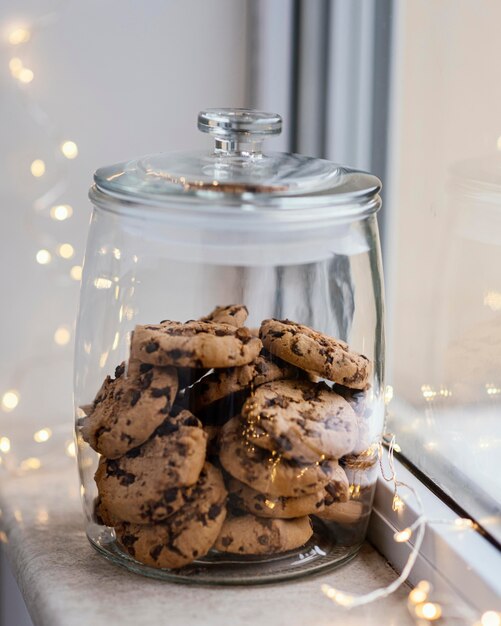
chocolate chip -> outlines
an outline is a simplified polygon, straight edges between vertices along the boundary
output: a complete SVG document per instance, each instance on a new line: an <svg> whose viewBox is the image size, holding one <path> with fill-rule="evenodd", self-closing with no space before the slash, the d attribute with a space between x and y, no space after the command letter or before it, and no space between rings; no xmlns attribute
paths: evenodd
<svg viewBox="0 0 501 626"><path fill-rule="evenodd" d="M128 548L132 546L138 539L138 537L133 535L124 534L121 538L121 542L124 546Z"/></svg>
<svg viewBox="0 0 501 626"><path fill-rule="evenodd" d="M229 536L225 536L221 538L221 544L224 546L222 547L227 547L233 542L233 538Z"/></svg>
<svg viewBox="0 0 501 626"><path fill-rule="evenodd" d="M140 385L143 390L149 388L152 382L154 374L153 370L150 370L141 376Z"/></svg>
<svg viewBox="0 0 501 626"><path fill-rule="evenodd" d="M269 539L268 537L264 535L260 535L258 538L258 542L262 545L266 545L269 543Z"/></svg>
<svg viewBox="0 0 501 626"><path fill-rule="evenodd" d="M125 370L125 363L123 363L116 367L115 372L115 378L119 378L120 377L124 374Z"/></svg>
<svg viewBox="0 0 501 626"><path fill-rule="evenodd" d="M188 426L194 427L198 427L199 425L199 420L194 416L190 416L183 421L183 425Z"/></svg>
<svg viewBox="0 0 501 626"><path fill-rule="evenodd" d="M172 387L166 386L168 387L160 388L153 388L151 389L151 393L152 397L157 398L164 396L166 396L168 400L170 400L171 388Z"/></svg>
<svg viewBox="0 0 501 626"><path fill-rule="evenodd" d="M168 489L164 492L164 500L166 503L170 503L176 500L178 493L178 489L177 487L173 487Z"/></svg>
<svg viewBox="0 0 501 626"><path fill-rule="evenodd" d="M145 347L145 351L148 353L152 353L158 350L159 348L159 344L156 342L149 342Z"/></svg>
<svg viewBox="0 0 501 626"><path fill-rule="evenodd" d="M141 395L140 391L136 390L133 390L131 394L131 398L130 402L131 406L135 406L139 400L141 396Z"/></svg>
<svg viewBox="0 0 501 626"><path fill-rule="evenodd" d="M208 514L209 519L212 520L216 519L219 514L221 511L221 507L220 505L212 504L210 508Z"/></svg>
<svg viewBox="0 0 501 626"><path fill-rule="evenodd" d="M160 436L168 435L173 433L179 430L179 425L176 423L168 419L166 419L156 430L156 434Z"/></svg>
<svg viewBox="0 0 501 626"><path fill-rule="evenodd" d="M159 544L150 550L150 553L149 553L153 560L157 560L162 550L163 546L162 544Z"/></svg>
<svg viewBox="0 0 501 626"><path fill-rule="evenodd" d="M153 368L153 365L151 364L145 363L141 363L139 369L140 374L143 374L149 371Z"/></svg>

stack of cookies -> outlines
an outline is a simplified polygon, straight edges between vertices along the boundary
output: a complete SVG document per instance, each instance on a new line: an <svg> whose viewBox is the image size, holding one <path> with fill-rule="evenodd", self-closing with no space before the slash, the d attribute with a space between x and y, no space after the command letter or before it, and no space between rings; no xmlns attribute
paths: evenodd
<svg viewBox="0 0 501 626"><path fill-rule="evenodd" d="M101 455L95 478L99 494L95 506L96 521L114 528L118 542L136 560L158 568L179 568L206 555L211 549L242 555L270 554L295 549L305 544L312 536L311 516L344 524L354 523L361 517L360 498L354 498L350 475L375 465L374 454L366 452L369 444L365 401L371 367L367 358L350 350L347 344L290 321L264 320L257 331L244 326L248 314L245 305L218 307L206 317L184 323L165 320L159 324L136 326L132 336L129 360L117 367L114 378L107 377L81 424L82 437Z"/></svg>

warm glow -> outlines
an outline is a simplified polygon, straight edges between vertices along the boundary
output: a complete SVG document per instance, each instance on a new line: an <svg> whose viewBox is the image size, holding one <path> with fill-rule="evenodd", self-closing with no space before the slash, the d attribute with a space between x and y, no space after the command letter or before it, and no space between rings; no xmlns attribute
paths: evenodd
<svg viewBox="0 0 501 626"><path fill-rule="evenodd" d="M34 433L33 438L35 442L39 443L43 443L49 440L52 435L52 432L50 428L44 428Z"/></svg>
<svg viewBox="0 0 501 626"><path fill-rule="evenodd" d="M75 458L76 454L76 447L74 442L73 441L66 443L66 453L69 457L74 458Z"/></svg>
<svg viewBox="0 0 501 626"><path fill-rule="evenodd" d="M30 169L32 175L37 178L43 176L45 172L45 164L43 160L39 159L35 159L31 164Z"/></svg>
<svg viewBox="0 0 501 626"><path fill-rule="evenodd" d="M384 398L385 404L389 404L393 398L394 393L393 388L391 385L387 385L385 389Z"/></svg>
<svg viewBox="0 0 501 626"><path fill-rule="evenodd" d="M16 408L19 402L19 391L12 389L4 393L1 400L1 405L3 410L9 412Z"/></svg>
<svg viewBox="0 0 501 626"><path fill-rule="evenodd" d="M501 613L494 611L490 610L482 614L481 620L481 626L501 626Z"/></svg>
<svg viewBox="0 0 501 626"><path fill-rule="evenodd" d="M116 248L114 248L113 251L113 255L115 259L119 260L121 257L121 253L120 249Z"/></svg>
<svg viewBox="0 0 501 626"><path fill-rule="evenodd" d="M52 258L52 257L49 251L45 249L42 249L37 252L36 256L36 260L39 264L44 265L49 264Z"/></svg>
<svg viewBox="0 0 501 626"><path fill-rule="evenodd" d="M489 383L485 385L486 391L487 394L491 396L493 395L497 395L501 393L501 389L497 387L493 383Z"/></svg>
<svg viewBox="0 0 501 626"><path fill-rule="evenodd" d="M394 539L395 541L400 543L407 542L410 538L412 534L412 530L410 528L406 528L401 531L394 534Z"/></svg>
<svg viewBox="0 0 501 626"><path fill-rule="evenodd" d="M9 33L8 40L11 45L17 45L29 41L31 34L27 28L20 27L13 30Z"/></svg>
<svg viewBox="0 0 501 626"><path fill-rule="evenodd" d="M439 604L430 602L426 602L422 604L418 604L415 608L415 612L418 617L430 621L434 621L439 619L442 615L442 610Z"/></svg>
<svg viewBox="0 0 501 626"><path fill-rule="evenodd" d="M415 587L409 594L409 599L412 604L419 604L425 602L428 596L428 594L425 590L418 588L420 587Z"/></svg>
<svg viewBox="0 0 501 626"><path fill-rule="evenodd" d="M64 244L60 244L57 250L59 255L63 258L66 259L70 259L74 254L74 249L72 245L68 243L62 243Z"/></svg>
<svg viewBox="0 0 501 626"><path fill-rule="evenodd" d="M472 528L474 527L474 523L471 519L465 518L458 518L454 521L454 525L458 528L464 529L467 528Z"/></svg>
<svg viewBox="0 0 501 626"><path fill-rule="evenodd" d="M10 59L9 64L9 68L11 72L12 75L17 78L19 74L23 67L23 64L20 58L16 57L14 57Z"/></svg>
<svg viewBox="0 0 501 626"><path fill-rule="evenodd" d="M59 326L56 330L54 334L54 340L56 344L62 346L68 344L71 338L71 334L68 328L64 326Z"/></svg>
<svg viewBox="0 0 501 626"><path fill-rule="evenodd" d="M111 288L112 284L112 280L103 277L99 277L94 280L94 286L98 289L107 289Z"/></svg>
<svg viewBox="0 0 501 626"><path fill-rule="evenodd" d="M71 268L70 273L71 278L76 281L80 281L82 276L82 268L80 265L76 265Z"/></svg>
<svg viewBox="0 0 501 626"><path fill-rule="evenodd" d="M49 515L47 510L42 508L37 511L37 513L36 518L38 522L42 524L46 524L49 520Z"/></svg>
<svg viewBox="0 0 501 626"><path fill-rule="evenodd" d="M21 470L35 470L40 468L41 466L41 460L35 457L29 457L21 462L20 466Z"/></svg>
<svg viewBox="0 0 501 626"><path fill-rule="evenodd" d="M8 453L10 451L11 447L11 443L9 438L4 436L5 437L0 437L0 452L4 453Z"/></svg>
<svg viewBox="0 0 501 626"><path fill-rule="evenodd" d="M61 146L61 151L67 159L75 159L78 155L78 148L76 143L72 141L64 141Z"/></svg>
<svg viewBox="0 0 501 626"><path fill-rule="evenodd" d="M321 587L322 592L330 599L339 605L347 607L353 605L353 596L350 595L337 590L329 585L323 584Z"/></svg>
<svg viewBox="0 0 501 626"><path fill-rule="evenodd" d="M33 79L34 78L34 74L32 70L28 68L23 67L16 76L20 82L26 84L30 83Z"/></svg>
<svg viewBox="0 0 501 626"><path fill-rule="evenodd" d="M73 213L73 208L69 205L55 205L50 210L50 215L52 219L59 221L63 221L71 217Z"/></svg>
<svg viewBox="0 0 501 626"><path fill-rule="evenodd" d="M405 508L405 504L403 500L397 495L395 495L393 499L393 502L392 507L394 511L400 512Z"/></svg>

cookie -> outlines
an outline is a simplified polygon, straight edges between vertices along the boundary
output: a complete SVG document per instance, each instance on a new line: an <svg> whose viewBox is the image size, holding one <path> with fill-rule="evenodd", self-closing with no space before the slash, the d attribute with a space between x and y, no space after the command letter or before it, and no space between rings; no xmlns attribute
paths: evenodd
<svg viewBox="0 0 501 626"><path fill-rule="evenodd" d="M306 543L311 537L313 533L310 521L307 516L294 519L269 519L257 517L251 514L237 517L229 515L223 525L214 547L220 551L235 554L254 555L280 553L298 548Z"/></svg>
<svg viewBox="0 0 501 626"><path fill-rule="evenodd" d="M242 327L244 324L248 316L248 308L244 305L228 305L226 306L218 306L208 315L200 318L200 321L208 322L212 322L220 324L226 324L237 327Z"/></svg>
<svg viewBox="0 0 501 626"><path fill-rule="evenodd" d="M83 438L96 451L108 458L117 458L145 442L168 415L177 391L177 374L175 369L171 367L161 368L142 363L133 375L125 376L125 362L115 369L115 378L108 376L105 380L94 401L90 414L81 421L81 431Z"/></svg>
<svg viewBox="0 0 501 626"><path fill-rule="evenodd" d="M324 505L327 507L334 503L348 501L350 497L350 483L347 475L344 469L339 464L334 472L329 483L325 486L324 495Z"/></svg>
<svg viewBox="0 0 501 626"><path fill-rule="evenodd" d="M252 361L257 357L262 347L261 341L251 335L246 327L238 328L225 324L197 321L184 323L169 321L165 321L159 325L136 326L131 341L131 355L142 362L162 366L172 365L178 367L200 368L227 367L243 365Z"/></svg>
<svg viewBox="0 0 501 626"><path fill-rule="evenodd" d="M110 515L129 522L148 524L164 520L182 507L191 496L191 488L197 481L205 461L207 437L199 420L187 411L181 411L178 416L167 418L148 441L117 459L101 458L95 477L102 505Z"/></svg>
<svg viewBox="0 0 501 626"><path fill-rule="evenodd" d="M260 517L288 519L300 517L311 514L315 514L322 510L324 506L325 496L325 489L320 490L316 493L297 497L272 496L268 494L264 494L241 482L233 478L231 478L228 484L229 498L229 509L249 512Z"/></svg>
<svg viewBox="0 0 501 626"><path fill-rule="evenodd" d="M272 360L268 354L263 352L251 363L241 366L214 370L191 388L190 404L191 410L195 413L214 402L233 393L237 393L252 386L256 387L265 383L280 379L289 378L297 376L298 369L279 360Z"/></svg>
<svg viewBox="0 0 501 626"><path fill-rule="evenodd" d="M362 390L366 388L370 375L370 362L365 356L350 350L346 343L313 330L306 326L287 320L268 319L262 322L260 330L260 337L266 349L271 353L301 368L317 374L322 377L350 388Z"/></svg>
<svg viewBox="0 0 501 626"><path fill-rule="evenodd" d="M366 515L364 511L364 504L360 501L350 500L346 502L335 502L328 506L325 506L322 511L316 514L317 517L324 520L334 522L345 525L349 525L357 523Z"/></svg>
<svg viewBox="0 0 501 626"><path fill-rule="evenodd" d="M370 413L368 415L368 404L367 399L368 389L360 390L352 389L336 383L332 388L335 392L342 396L350 405L358 417L368 417Z"/></svg>
<svg viewBox="0 0 501 626"><path fill-rule="evenodd" d="M169 517L165 522L152 525L136 524L125 522L115 527L118 543L137 561L156 568L180 568L207 554L217 539L226 516L226 491L221 471L206 462L200 476L199 480L192 490L189 498L182 508Z"/></svg>
<svg viewBox="0 0 501 626"><path fill-rule="evenodd" d="M338 459L352 451L356 443L358 435L357 419L350 405L340 396L323 383L316 384L306 380L279 380L259 386L246 402L241 412L247 424L246 435L249 440L261 447L278 450L284 458L307 463L320 461L326 458Z"/></svg>
<svg viewBox="0 0 501 626"><path fill-rule="evenodd" d="M275 496L297 497L318 492L322 486L326 485L334 474L338 465L337 461L326 460L309 464L303 464L287 460L276 454L254 445L246 440L244 434L244 427L241 423L239 418L232 418L222 428L220 438L220 461L225 470L235 478L261 492Z"/></svg>

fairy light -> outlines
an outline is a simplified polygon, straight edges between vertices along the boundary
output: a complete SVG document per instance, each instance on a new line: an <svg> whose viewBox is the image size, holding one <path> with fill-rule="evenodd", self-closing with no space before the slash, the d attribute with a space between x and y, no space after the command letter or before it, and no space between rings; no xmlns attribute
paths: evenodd
<svg viewBox="0 0 501 626"><path fill-rule="evenodd" d="M30 166L30 170L32 175L37 178L42 177L45 173L46 169L44 161L40 159L35 159L31 164Z"/></svg>
<svg viewBox="0 0 501 626"><path fill-rule="evenodd" d="M48 441L52 435L52 431L49 427L41 429L40 430L34 433L33 438L35 442L40 443L44 443Z"/></svg>
<svg viewBox="0 0 501 626"><path fill-rule="evenodd" d="M71 334L69 329L65 326L61 326L56 329L54 336L54 342L58 345L62 346L68 344L71 338Z"/></svg>
<svg viewBox="0 0 501 626"><path fill-rule="evenodd" d="M29 84L33 80L34 76L34 74L32 70L28 68L24 67L18 72L18 73L16 77L21 83L25 84Z"/></svg>
<svg viewBox="0 0 501 626"><path fill-rule="evenodd" d="M460 529L474 528L475 527L475 523L471 519L467 518L458 518L454 520L454 526Z"/></svg>
<svg viewBox="0 0 501 626"><path fill-rule="evenodd" d="M385 404L388 405L391 401L393 399L394 393L393 387L391 385L387 385L385 388L384 399Z"/></svg>
<svg viewBox="0 0 501 626"><path fill-rule="evenodd" d="M1 406L4 411L9 412L13 410L18 406L20 395L18 391L14 389L10 389L3 394L1 400Z"/></svg>
<svg viewBox="0 0 501 626"><path fill-rule="evenodd" d="M405 504L398 494L396 494L393 499L392 506L393 511L400 512L405 508Z"/></svg>
<svg viewBox="0 0 501 626"><path fill-rule="evenodd" d="M5 436L1 437L0 438L0 452L4 453L8 453L10 451L11 447L11 443L9 438Z"/></svg>
<svg viewBox="0 0 501 626"><path fill-rule="evenodd" d="M69 243L63 243L58 246L58 247L57 251L59 255L60 256L64 259L69 259L73 257L74 255L74 250L73 246Z"/></svg>
<svg viewBox="0 0 501 626"><path fill-rule="evenodd" d="M67 456L71 458L75 458L76 456L76 448L75 443L74 441L70 441L66 443L65 451Z"/></svg>
<svg viewBox="0 0 501 626"><path fill-rule="evenodd" d="M340 591L328 585L324 584L321 587L322 592L331 600L338 604L342 606L348 607L353 604L353 596Z"/></svg>
<svg viewBox="0 0 501 626"><path fill-rule="evenodd" d="M42 524L46 524L49 520L49 514L47 510L43 508L42 508L37 511L36 518L38 523Z"/></svg>
<svg viewBox="0 0 501 626"><path fill-rule="evenodd" d="M48 264L52 260L52 256L50 252L49 251L45 249L40 249L36 254L36 260L38 264L44 265Z"/></svg>
<svg viewBox="0 0 501 626"><path fill-rule="evenodd" d="M501 626L501 613L496 611L490 610L482 614L480 622L481 626Z"/></svg>
<svg viewBox="0 0 501 626"><path fill-rule="evenodd" d="M487 395L492 396L501 394L501 388L499 388L495 385L491 383L487 383L485 386L486 391Z"/></svg>
<svg viewBox="0 0 501 626"><path fill-rule="evenodd" d="M29 457L21 462L20 466L21 470L25 471L30 470L35 470L40 468L41 466L41 462L39 458L35 457Z"/></svg>
<svg viewBox="0 0 501 626"><path fill-rule="evenodd" d="M66 205L58 205L51 207L50 211L50 215L52 219L59 221L63 221L70 218L73 214L73 210L70 205L64 204Z"/></svg>
<svg viewBox="0 0 501 626"><path fill-rule="evenodd" d="M76 142L67 140L61 144L61 151L64 156L68 159L72 160L78 156L78 148Z"/></svg>
<svg viewBox="0 0 501 626"><path fill-rule="evenodd" d="M14 57L9 60L9 68L13 77L17 78L19 74L23 67L23 63L21 59L17 57Z"/></svg>
<svg viewBox="0 0 501 626"><path fill-rule="evenodd" d="M110 289L113 283L110 279L102 277L99 277L94 280L94 286L98 289Z"/></svg>
<svg viewBox="0 0 501 626"><path fill-rule="evenodd" d="M419 585L410 591L408 598L411 604L418 604L422 603L426 601L428 597L428 591L419 587Z"/></svg>
<svg viewBox="0 0 501 626"><path fill-rule="evenodd" d="M402 543L406 542L411 538L412 534L412 530L409 526L401 531L395 533L394 536L394 540L398 543Z"/></svg>
<svg viewBox="0 0 501 626"><path fill-rule="evenodd" d="M441 618L442 614L442 610L441 606L437 603L429 602L424 602L416 605L414 610L417 617L429 621L435 621Z"/></svg>
<svg viewBox="0 0 501 626"><path fill-rule="evenodd" d="M116 260L120 260L121 256L121 250L117 248L114 248L113 251L113 255Z"/></svg>
<svg viewBox="0 0 501 626"><path fill-rule="evenodd" d="M70 275L72 279L76 281L80 281L82 277L82 267L79 265L74 265L70 270Z"/></svg>
<svg viewBox="0 0 501 626"><path fill-rule="evenodd" d="M31 34L30 30L26 28L22 27L18 27L11 31L8 36L8 40L11 45L17 45L28 42L30 40Z"/></svg>

